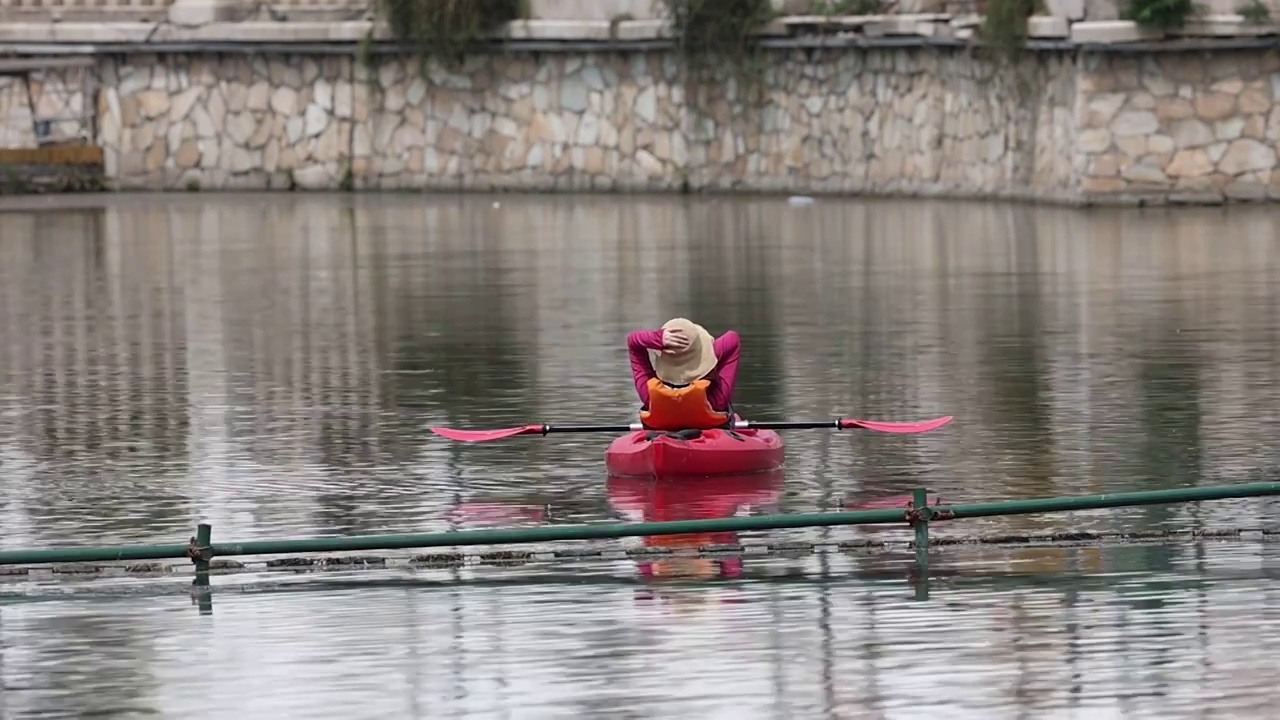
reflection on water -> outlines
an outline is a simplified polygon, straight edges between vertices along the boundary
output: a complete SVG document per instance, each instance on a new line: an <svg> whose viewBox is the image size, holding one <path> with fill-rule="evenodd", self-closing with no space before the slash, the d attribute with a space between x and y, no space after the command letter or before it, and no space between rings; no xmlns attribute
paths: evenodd
<svg viewBox="0 0 1280 720"><path fill-rule="evenodd" d="M937 581L930 603L913 602L899 577L863 570L838 555L823 561L772 561L732 581L638 580L622 569L599 567L535 573L497 569L422 571L419 577L312 581L249 595L228 590L215 594L213 616L200 615L184 597L149 597L12 604L0 608L5 642L3 710L5 717L99 716L376 718L381 717L689 717L1020 718L1024 717L1271 718L1280 628L1274 575L1248 568L1257 548L1212 545L1164 549L1171 569L1161 572L1096 572L1082 566L1096 550L1072 550L1066 564L1028 561L1009 571L985 569L980 555L966 560L967 571ZM1124 566L1132 548L1103 549L1104 564Z"/></svg>
<svg viewBox="0 0 1280 720"><path fill-rule="evenodd" d="M800 210L775 201L509 197L497 209L485 198L274 196L113 200L103 209L0 213L0 457L6 470L0 539L7 545L184 537L197 518L212 520L221 537L445 529L449 507L476 497L536 491L566 520L605 519L601 435L569 435L460 446L423 432L428 424L500 426L528 421L616 423L636 409L623 346L624 333L682 313L743 334L745 346L738 405L753 417L803 419L846 415L892 419L956 415L953 425L922 436L790 432L784 510L831 509L847 495L901 494L922 483L956 501L1248 480L1275 467L1278 236L1275 213L1112 213L946 203L826 202ZM1078 515L1093 527L1257 522L1264 502ZM1060 518L1012 518L993 524L1043 530Z"/></svg>
<svg viewBox="0 0 1280 720"><path fill-rule="evenodd" d="M606 483L610 504L629 520L639 522L655 522L728 518L757 508L776 512L784 481L783 471L750 475L714 477L694 482L676 479L653 480L634 478L610 477ZM742 558L722 559L674 557L638 563L641 576L739 577L742 572ZM740 544L739 532L710 532L654 536L644 536L642 540L645 547L673 549Z"/></svg>
<svg viewBox="0 0 1280 720"><path fill-rule="evenodd" d="M198 521L212 522L217 539L381 532L826 510L903 496L921 484L952 502L1154 488L1275 478L1280 218L1270 211L1086 212L1004 205L824 201L803 209L772 199L502 197L294 195L93 199L48 211L0 210L0 546L184 540ZM621 562L581 573L583 584L532 582L380 589L363 579L344 589L218 597L212 617L170 599L19 604L0 608L0 717L48 716L76 712L325 717L427 716L429 703L447 703L449 715L711 716L724 707L752 717L917 717L922 687L943 688L951 704L930 707L930 717L1071 717L1092 707L1104 717L1262 717L1251 708L1272 701L1269 578L1255 545L951 554L937 560L942 585L927 602L911 602L899 557L753 561L737 566ZM676 315L742 333L745 346L736 406L751 418L957 418L947 428L917 437L823 431L788 433L786 477L689 489L604 480L604 435L559 435L461 446L427 434L425 427L625 421L636 407L623 345L626 332ZM937 534L1275 526L1273 499L990 519L939 527ZM844 528L783 532L776 536L829 540L900 531ZM508 571L462 569L450 577L492 579ZM1079 588L1042 588L1057 577L1076 578ZM727 538L656 539L660 542L719 543Z"/></svg>

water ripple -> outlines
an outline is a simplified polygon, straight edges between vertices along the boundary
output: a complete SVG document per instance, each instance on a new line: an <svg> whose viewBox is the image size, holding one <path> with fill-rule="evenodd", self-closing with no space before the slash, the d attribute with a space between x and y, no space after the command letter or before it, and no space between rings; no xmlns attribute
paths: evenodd
<svg viewBox="0 0 1280 720"><path fill-rule="evenodd" d="M1274 432L1280 375L1276 213L1260 210L1138 214L953 203L820 202L798 214L771 200L507 197L497 212L487 198L298 196L94 200L71 210L0 213L0 546L184 541L205 520L220 540L826 510L903 495L922 484L952 502L1275 480L1280 463ZM930 598L916 598L905 553L725 563L670 560L643 569L625 560L578 567L576 580L504 582L504 569L436 571L432 583L385 587L362 575L337 588L304 576L289 581L308 590L215 593L211 617L183 596L8 598L0 610L0 717L541 717L1140 718L1267 717L1274 702L1274 549L1262 543L1172 547L938 550ZM945 430L913 437L821 431L788 433L788 472L776 486L740 480L687 488L679 504L603 477L604 435L554 436L461 446L431 435L427 427L626 422L637 409L623 344L627 332L679 314L743 335L738 407L756 419L957 417ZM947 535L1275 527L1275 499L982 519L938 526ZM905 537L904 528L835 528L769 534L803 541Z"/></svg>

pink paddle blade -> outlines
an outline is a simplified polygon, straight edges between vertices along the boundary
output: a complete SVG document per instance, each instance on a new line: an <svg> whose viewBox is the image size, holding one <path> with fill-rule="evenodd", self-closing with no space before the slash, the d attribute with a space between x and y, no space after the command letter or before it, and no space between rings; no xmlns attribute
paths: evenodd
<svg viewBox="0 0 1280 720"><path fill-rule="evenodd" d="M526 426L489 430L462 430L449 428L433 427L429 429L433 432L448 439L465 442L481 442L501 439L524 434L541 434L543 425L526 425Z"/></svg>
<svg viewBox="0 0 1280 720"><path fill-rule="evenodd" d="M945 416L925 421L910 422L874 421L854 419L842 419L840 424L842 428L852 428L856 427L890 433L922 433L938 428L950 422L954 418L950 416Z"/></svg>

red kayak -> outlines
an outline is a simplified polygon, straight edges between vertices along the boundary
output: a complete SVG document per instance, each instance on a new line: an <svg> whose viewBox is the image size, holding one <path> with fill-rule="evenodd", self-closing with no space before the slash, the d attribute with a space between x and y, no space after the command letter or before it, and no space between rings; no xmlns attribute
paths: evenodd
<svg viewBox="0 0 1280 720"><path fill-rule="evenodd" d="M631 432L612 441L605 453L608 474L617 477L652 477L742 475L778 470L785 463L782 438L774 430L745 428L738 430L717 429L671 433L643 430Z"/></svg>

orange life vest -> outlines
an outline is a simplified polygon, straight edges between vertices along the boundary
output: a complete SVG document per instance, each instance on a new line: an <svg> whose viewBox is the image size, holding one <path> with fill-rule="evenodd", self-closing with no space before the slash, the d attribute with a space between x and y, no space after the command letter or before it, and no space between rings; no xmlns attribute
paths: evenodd
<svg viewBox="0 0 1280 720"><path fill-rule="evenodd" d="M726 426L731 416L726 412L714 411L707 396L711 381L701 379L682 387L670 386L655 377L649 379L647 386L649 394L648 409L639 413L642 425L654 430L675 431L689 429L704 430Z"/></svg>

